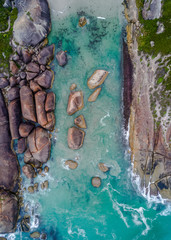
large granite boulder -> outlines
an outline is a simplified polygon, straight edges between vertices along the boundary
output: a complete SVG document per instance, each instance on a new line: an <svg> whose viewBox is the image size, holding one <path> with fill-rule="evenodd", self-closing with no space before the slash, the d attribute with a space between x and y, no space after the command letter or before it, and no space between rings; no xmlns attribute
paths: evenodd
<svg viewBox="0 0 171 240"><path fill-rule="evenodd" d="M68 115L71 115L80 110L84 107L84 105L83 92L81 91L77 91L75 92L71 92L69 96L67 110Z"/></svg>
<svg viewBox="0 0 171 240"><path fill-rule="evenodd" d="M23 118L27 119L25 120L30 120L34 122L36 122L35 106L34 103L33 94L31 90L28 86L23 86L20 90L20 94L21 106Z"/></svg>
<svg viewBox="0 0 171 240"><path fill-rule="evenodd" d="M7 95L8 96L8 100L11 101L20 97L19 90L21 90L17 87L12 87L14 88L10 88Z"/></svg>
<svg viewBox="0 0 171 240"><path fill-rule="evenodd" d="M18 9L18 15L17 19L14 24L13 29L13 36L15 41L21 45L28 46L35 46L39 43L46 38L50 30L51 26L50 13L47 0L29 0L25 1L17 0L15 2L16 6Z"/></svg>
<svg viewBox="0 0 171 240"><path fill-rule="evenodd" d="M16 99L10 102L8 107L9 117L10 128L12 139L18 139L20 137L19 132L19 126L21 122L21 111L20 100L18 99Z"/></svg>
<svg viewBox="0 0 171 240"><path fill-rule="evenodd" d="M54 76L54 75L53 71L49 70L45 70L44 72L34 79L34 81L40 85L41 87L46 88L46 89L51 88L53 82Z"/></svg>
<svg viewBox="0 0 171 240"><path fill-rule="evenodd" d="M28 123L24 122L26 123L21 123L19 127L19 133L21 137L27 137L34 127L34 125L30 123Z"/></svg>
<svg viewBox="0 0 171 240"><path fill-rule="evenodd" d="M68 133L68 144L69 148L73 149L73 150L81 148L83 144L85 133L84 131L79 129L75 127L71 127L73 128L69 128Z"/></svg>
<svg viewBox="0 0 171 240"><path fill-rule="evenodd" d="M46 92L44 91L38 91L35 95L36 110L37 118L38 123L42 126L46 125L47 123L47 117L45 109L45 108Z"/></svg>
<svg viewBox="0 0 171 240"><path fill-rule="evenodd" d="M35 159L43 163L47 162L48 159L50 155L50 152L51 146L49 133L47 131L40 127L38 127L34 129L28 137L28 143L30 151L34 159Z"/></svg>
<svg viewBox="0 0 171 240"><path fill-rule="evenodd" d="M55 94L53 92L49 92L47 95L45 105L45 111L49 112L50 111L54 111L55 109Z"/></svg>
<svg viewBox="0 0 171 240"><path fill-rule="evenodd" d="M26 71L35 73L39 73L40 69L38 64L33 62L31 62L27 64L26 67Z"/></svg>
<svg viewBox="0 0 171 240"><path fill-rule="evenodd" d="M40 51L37 58L38 58L38 63L41 65L45 65L49 64L51 60L52 60L54 56L55 46L53 43L52 45L45 47Z"/></svg>
<svg viewBox="0 0 171 240"><path fill-rule="evenodd" d="M17 221L19 213L19 206L17 197L13 194L5 191L4 190L0 190L0 234L3 233L10 233L15 231Z"/></svg>

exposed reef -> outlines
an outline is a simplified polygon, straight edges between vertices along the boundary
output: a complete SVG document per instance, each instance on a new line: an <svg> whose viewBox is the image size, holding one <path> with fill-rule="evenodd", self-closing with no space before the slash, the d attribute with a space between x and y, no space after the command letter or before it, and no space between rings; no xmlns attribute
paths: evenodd
<svg viewBox="0 0 171 240"><path fill-rule="evenodd" d="M159 58L163 63L163 59L167 59L166 52L161 48L154 47L153 43L149 49L148 46L150 42L143 33L147 27L139 12L143 11L143 15L145 15L146 8L142 1L126 0L125 3L125 14L128 21L127 30L127 38L128 48L133 67L132 104L131 102L129 124L130 128L129 133L129 139L132 155L133 169L136 174L140 176L142 189L143 187L148 195L158 195L158 192L164 198L171 199L171 151L170 140L171 136L170 111L170 104L166 106L165 114L159 111L162 107L162 101L168 100L168 94L170 94L170 87L165 88L165 94L162 93L164 82L163 83L158 90L162 94L156 98L157 106L154 106L153 98L155 97L155 88L158 88L157 83L158 79ZM124 94L127 88L128 90L127 94L129 95L130 89L127 85L127 81L129 73L127 75L127 68L124 63L125 88ZM149 7L151 13L154 17L165 13L163 12L159 14L155 13L158 9L154 9L151 4ZM149 41L148 45L146 50L143 44L143 50L138 46L142 46L142 40ZM126 123L128 115L125 108L124 116L126 116ZM149 20L148 24L154 24L153 20ZM157 45L158 37L155 40L155 33L153 37ZM153 55L155 50L158 51L158 55ZM151 35L149 30L147 38ZM164 78L169 77L166 73ZM124 46L124 55L126 50ZM139 9L137 8L136 4L138 5ZM157 24L156 26L156 33L157 31ZM130 67L130 73L132 67ZM168 85L170 80L168 79Z"/></svg>

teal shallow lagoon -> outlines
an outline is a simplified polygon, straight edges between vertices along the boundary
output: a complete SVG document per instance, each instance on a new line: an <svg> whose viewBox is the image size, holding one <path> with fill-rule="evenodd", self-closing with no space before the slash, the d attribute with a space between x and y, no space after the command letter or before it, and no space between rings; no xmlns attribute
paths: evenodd
<svg viewBox="0 0 171 240"><path fill-rule="evenodd" d="M112 1L106 0L106 4L101 5L102 1L89 1L85 4L80 1L64 1L60 6L59 1L51 0L50 3L52 15L52 31L49 37L49 44L55 43L56 50L66 50L69 57L69 61L65 68L58 67L56 60L52 62L51 66L55 73L53 89L56 95L56 126L52 136L52 149L51 158L48 163L50 170L48 174L44 177L39 176L35 181L40 183L49 180L49 188L46 192L41 190L33 195L24 193L25 206L28 202L32 231L46 232L49 240L85 240L109 240L116 239L125 240L148 239L167 240L171 239L170 225L171 221L171 205L161 201L157 202L144 198L138 189L138 185L132 184L131 164L126 137L123 130L122 103L122 87L123 83L122 72L122 36L125 25L122 6L119 0ZM67 143L67 136L68 128L74 125L74 118L81 114L85 116L87 126L84 144L80 150L74 151L69 149ZM107 70L109 74L103 85L102 90L96 102L89 104L87 100L92 91L87 88L87 80L95 70L101 68ZM70 86L73 82L77 84L77 89L83 91L85 108L69 117L66 112ZM101 176L103 185L98 189L91 187L91 176ZM30 239L29 234L18 231L16 234L10 234L7 240L18 239ZM64 162L69 159L76 160L79 166L76 170L70 170L65 167ZM105 174L98 169L98 162L103 162L110 166L110 172ZM78 28L78 20L84 14L88 20L87 26L83 28ZM26 185L31 184L24 179ZM136 182L139 178L133 178Z"/></svg>

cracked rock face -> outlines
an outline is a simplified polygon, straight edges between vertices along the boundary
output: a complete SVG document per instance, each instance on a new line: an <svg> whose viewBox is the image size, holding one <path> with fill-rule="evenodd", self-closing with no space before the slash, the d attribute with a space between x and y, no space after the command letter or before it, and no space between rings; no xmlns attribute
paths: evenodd
<svg viewBox="0 0 171 240"><path fill-rule="evenodd" d="M14 35L14 40L21 45L28 46L35 46L43 40L45 39L49 32L51 27L50 13L47 0L17 0L15 1L18 11L18 17L14 24L13 30L14 32L13 37Z"/></svg>

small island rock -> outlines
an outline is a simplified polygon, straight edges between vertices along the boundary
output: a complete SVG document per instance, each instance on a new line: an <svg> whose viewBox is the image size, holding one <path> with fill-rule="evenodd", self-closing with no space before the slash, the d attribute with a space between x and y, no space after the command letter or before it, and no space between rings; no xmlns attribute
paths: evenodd
<svg viewBox="0 0 171 240"><path fill-rule="evenodd" d="M66 52L61 50L62 51L59 51L56 55L56 56L59 66L64 67L66 65L68 61Z"/></svg>
<svg viewBox="0 0 171 240"><path fill-rule="evenodd" d="M69 128L68 133L68 144L69 148L73 149L73 150L81 148L83 144L85 133L84 131L79 129L75 127L71 127L73 128Z"/></svg>
<svg viewBox="0 0 171 240"><path fill-rule="evenodd" d="M95 102L97 98L101 91L101 88L98 88L89 96L88 101L91 102Z"/></svg>
<svg viewBox="0 0 171 240"><path fill-rule="evenodd" d="M78 163L75 161L71 160L67 160L65 163L65 165L69 167L69 168L73 170L77 168L78 167Z"/></svg>
<svg viewBox="0 0 171 240"><path fill-rule="evenodd" d="M83 92L81 91L77 91L75 92L71 92L69 96L68 103L67 111L68 115L71 115L80 110L84 107L84 105Z"/></svg>
<svg viewBox="0 0 171 240"><path fill-rule="evenodd" d="M96 70L90 78L88 79L87 84L90 89L93 89L101 85L105 80L108 75L108 72L104 70Z"/></svg>
<svg viewBox="0 0 171 240"><path fill-rule="evenodd" d="M79 126L78 127L86 129L87 128L84 116L82 115L78 116L77 119L76 117L74 121L75 125Z"/></svg>
<svg viewBox="0 0 171 240"><path fill-rule="evenodd" d="M101 178L99 177L93 177L91 181L93 186L97 188L101 186Z"/></svg>

